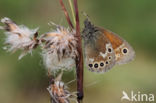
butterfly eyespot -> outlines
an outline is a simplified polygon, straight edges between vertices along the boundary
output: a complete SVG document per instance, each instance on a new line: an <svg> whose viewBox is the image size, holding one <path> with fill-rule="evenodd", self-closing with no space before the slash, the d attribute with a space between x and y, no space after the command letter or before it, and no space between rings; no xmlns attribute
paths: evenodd
<svg viewBox="0 0 156 103"><path fill-rule="evenodd" d="M125 48L122 50L123 54L127 54L128 53L128 49L126 48Z"/></svg>
<svg viewBox="0 0 156 103"><path fill-rule="evenodd" d="M98 68L98 64L96 62L94 65L95 68Z"/></svg>
<svg viewBox="0 0 156 103"><path fill-rule="evenodd" d="M103 67L104 65L103 61L102 63L101 61L100 66Z"/></svg>
<svg viewBox="0 0 156 103"><path fill-rule="evenodd" d="M108 48L108 52L110 52L111 54L112 50L111 48L110 48Z"/></svg>
<svg viewBox="0 0 156 103"><path fill-rule="evenodd" d="M88 66L92 68L93 66L93 64L89 64Z"/></svg>
<svg viewBox="0 0 156 103"><path fill-rule="evenodd" d="M109 60L110 59L113 57L109 56Z"/></svg>
<svg viewBox="0 0 156 103"><path fill-rule="evenodd" d="M108 61L106 61L106 64L108 64Z"/></svg>

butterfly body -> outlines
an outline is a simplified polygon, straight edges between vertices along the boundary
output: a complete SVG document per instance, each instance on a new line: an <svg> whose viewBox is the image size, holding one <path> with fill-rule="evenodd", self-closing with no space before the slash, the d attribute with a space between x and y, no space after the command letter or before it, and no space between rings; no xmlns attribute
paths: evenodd
<svg viewBox="0 0 156 103"><path fill-rule="evenodd" d="M133 49L126 41L116 34L106 29L96 26L94 26L87 18L84 23L85 27L82 32L84 40L84 47L87 66L90 71L103 73L104 72L108 71L110 69L116 64L124 64L134 59L135 53Z"/></svg>

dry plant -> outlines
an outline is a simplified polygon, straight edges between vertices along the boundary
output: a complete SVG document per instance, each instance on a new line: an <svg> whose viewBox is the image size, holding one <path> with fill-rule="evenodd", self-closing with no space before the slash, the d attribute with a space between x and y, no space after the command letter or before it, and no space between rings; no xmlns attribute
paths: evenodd
<svg viewBox="0 0 156 103"><path fill-rule="evenodd" d="M20 59L26 55L28 53L32 53L33 50L38 47L41 47L44 64L48 72L49 81L50 83L48 88L46 89L49 91L51 98L51 102L54 103L70 103L71 100L77 101L78 103L83 99L83 57L81 39L79 20L79 14L77 0L72 0L74 1L68 0L72 13L74 25L73 25L68 13L62 0L59 0L61 6L63 11L64 11L65 16L70 28L67 28L63 26L52 23L52 24L56 26L56 30L48 32L43 34L39 36L38 34L38 30L39 28L34 29L30 29L27 27L23 25L18 25L13 21L9 18L6 17L1 19L1 22L6 25L4 26L0 26L0 30L5 30L6 37L5 41L5 45L7 45L3 48L8 51L13 53L17 51L17 50L21 50L22 52L18 59ZM64 82L61 79L63 74L62 73L58 74L61 69L61 71L65 70L69 70L74 67L76 67L77 79L77 91L76 93L71 93L68 89ZM57 76L53 75L56 74ZM77 92L77 96L76 95Z"/></svg>
<svg viewBox="0 0 156 103"><path fill-rule="evenodd" d="M61 6L64 13L69 26L69 28L51 22L51 24L55 26L55 30L44 33L39 36L38 33L38 28L34 29L30 29L23 25L18 25L10 19L6 17L0 20L6 26L0 26L0 29L5 30L6 37L5 42L6 46L3 48L8 51L13 53L19 50L23 51L19 58L20 59L28 53L32 53L33 50L38 47L41 47L42 51L42 55L44 64L47 70L49 79L49 86L47 89L50 94L52 103L70 103L71 99L79 103L82 101L83 97L83 55L81 35L80 29L79 14L77 0L67 0L70 6L74 24L74 26L68 12L62 0L58 0ZM128 42L122 38L118 35L114 33L109 30L93 25L86 14L87 18L84 22L84 28L82 32L82 36L84 40L84 51L87 66L90 71L99 73L103 73L109 71L114 66L120 64L125 64L133 60L135 56L135 52ZM64 70L67 71L74 67L76 68L77 90L75 93L70 92L65 83L61 80ZM58 72L63 71L60 73Z"/></svg>

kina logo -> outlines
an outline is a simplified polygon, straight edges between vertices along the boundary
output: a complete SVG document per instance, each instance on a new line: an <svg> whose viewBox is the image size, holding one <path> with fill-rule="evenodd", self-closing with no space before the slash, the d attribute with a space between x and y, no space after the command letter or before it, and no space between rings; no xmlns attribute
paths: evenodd
<svg viewBox="0 0 156 103"><path fill-rule="evenodd" d="M148 102L152 102L156 99L155 98L154 94L147 94L139 92L136 92L136 93L133 91L132 90L129 94L124 91L122 91L122 95L124 96L121 97L121 101L125 100L133 102L143 102L144 101Z"/></svg>

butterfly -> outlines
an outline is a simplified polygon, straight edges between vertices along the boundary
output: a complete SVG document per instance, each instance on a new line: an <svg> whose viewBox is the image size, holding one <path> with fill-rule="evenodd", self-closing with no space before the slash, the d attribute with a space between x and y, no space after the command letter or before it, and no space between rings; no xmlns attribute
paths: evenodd
<svg viewBox="0 0 156 103"><path fill-rule="evenodd" d="M133 60L135 56L135 52L128 42L115 33L101 27L96 26L92 24L90 20L87 18L84 22L84 28L82 32L83 37L84 41L84 49L85 59L87 66L88 69L93 72L102 73L109 71L114 65L119 64L125 64Z"/></svg>

